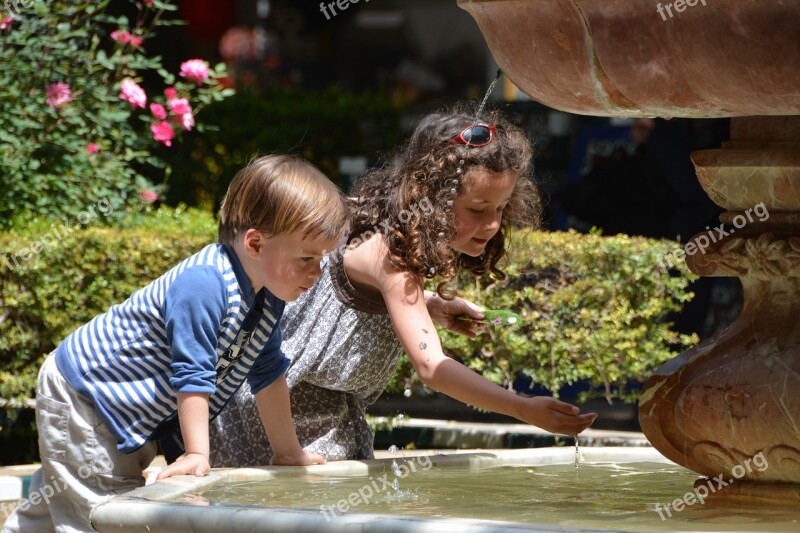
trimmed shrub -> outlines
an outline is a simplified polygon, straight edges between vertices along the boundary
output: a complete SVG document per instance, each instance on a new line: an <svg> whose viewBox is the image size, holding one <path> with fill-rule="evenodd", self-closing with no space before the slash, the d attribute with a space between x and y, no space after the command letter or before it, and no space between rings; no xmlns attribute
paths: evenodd
<svg viewBox="0 0 800 533"><path fill-rule="evenodd" d="M69 333L112 305L120 302L182 260L216 239L216 223L209 214L193 209L179 209L160 209L148 215L133 216L123 221L124 229L97 227L71 228L46 222L33 224L23 230L0 232L0 306L3 310L0 320L0 399L25 400L33 397L38 369L45 356Z"/></svg>
<svg viewBox="0 0 800 533"><path fill-rule="evenodd" d="M506 269L507 279L500 282L463 276L458 280L459 295L490 308L512 309L524 317L516 327L490 328L476 341L441 331L445 351L498 384L509 385L521 374L556 393L564 386L586 379L603 395L631 400L636 396L626 387L630 381L644 381L658 365L697 342L696 337L675 334L665 316L678 310L692 295L685 290L692 277L685 268L666 273L657 267L660 258L675 251L677 243L619 236L609 237L571 233L518 233L510 238L512 260ZM162 208L147 214L129 214L116 229L102 226L102 212L78 219L80 225L39 221L0 234L0 398L21 402L33 398L38 370L46 354L77 327L116 304L216 238L217 223L206 211L182 208ZM420 384L405 358L387 391L413 390ZM14 411L6 407L7 422L0 429L0 442L5 442ZM30 420L22 424L30 431Z"/></svg>
<svg viewBox="0 0 800 533"><path fill-rule="evenodd" d="M669 314L678 312L693 295L686 288L695 277L683 264L669 273L658 266L665 256L675 251L679 245L673 242L623 236L605 237L596 234L519 232L510 237L509 249L512 259L506 268L507 280L495 281L485 278L477 280L462 273L457 284L459 295L491 309L510 309L522 315L522 322L515 326L489 327L475 340L439 330L447 353L496 383L509 387L522 375L556 395L565 386L586 380L593 389L578 396L579 403L593 396L603 396L610 402L615 397L632 403L638 394L628 385L645 381L657 367L699 341L695 335L681 335L670 329ZM421 385L409 362L404 359L388 390L408 394Z"/></svg>

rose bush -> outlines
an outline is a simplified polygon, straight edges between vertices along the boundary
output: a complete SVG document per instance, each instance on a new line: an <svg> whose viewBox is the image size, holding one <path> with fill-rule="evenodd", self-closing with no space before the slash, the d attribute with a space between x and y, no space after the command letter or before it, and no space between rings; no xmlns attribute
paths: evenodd
<svg viewBox="0 0 800 533"><path fill-rule="evenodd" d="M159 143L170 147L183 132L196 128L195 115L208 104L234 93L216 82L226 75L224 64L211 68L203 59L187 58L177 75L164 70L160 57L147 54L147 41L161 25L181 23L170 17L177 8L168 1L132 0L134 16L113 16L106 11L110 2L56 1L7 1L0 17L0 227L10 227L32 218L72 218L87 206L102 201L110 202L117 217L155 201L163 185L151 184L143 175L169 175L168 163L155 150ZM164 85L149 95L141 80L149 73L155 73Z"/></svg>

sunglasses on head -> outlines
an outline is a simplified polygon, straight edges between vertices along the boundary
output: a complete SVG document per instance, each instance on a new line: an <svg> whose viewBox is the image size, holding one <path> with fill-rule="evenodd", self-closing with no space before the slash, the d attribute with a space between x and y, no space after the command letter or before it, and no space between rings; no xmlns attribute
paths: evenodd
<svg viewBox="0 0 800 533"><path fill-rule="evenodd" d="M476 124L465 129L453 138L453 142L464 144L470 147L480 147L485 146L492 142L494 136L498 131L502 131L502 127L498 128L497 126L484 124Z"/></svg>

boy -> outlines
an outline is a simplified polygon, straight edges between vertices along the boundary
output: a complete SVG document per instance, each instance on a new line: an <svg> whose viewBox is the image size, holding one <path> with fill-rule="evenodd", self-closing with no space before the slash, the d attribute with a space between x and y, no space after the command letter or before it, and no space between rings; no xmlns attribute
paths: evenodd
<svg viewBox="0 0 800 533"><path fill-rule="evenodd" d="M218 414L246 378L256 394L260 415L276 455L274 464L311 464L325 462L321 456L304 452L298 443L289 407L288 389L283 375L289 362L280 350L281 335L278 324L285 302L296 299L320 277L320 260L325 250L331 250L347 225L347 210L338 189L319 171L306 162L290 156L267 156L256 159L234 177L220 209L219 243L208 246L68 336L46 360L40 372L37 393L37 421L42 468L32 478L31 499L10 515L2 531L91 531L89 512L106 497L144 485L142 473L155 455L155 441L160 440L168 456L186 452L160 474L159 479L182 474L206 475L209 470L209 420Z"/></svg>

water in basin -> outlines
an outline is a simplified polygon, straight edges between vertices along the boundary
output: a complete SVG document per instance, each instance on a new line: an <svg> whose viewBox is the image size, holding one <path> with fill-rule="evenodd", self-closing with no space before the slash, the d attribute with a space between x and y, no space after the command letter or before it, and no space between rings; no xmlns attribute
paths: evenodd
<svg viewBox="0 0 800 533"><path fill-rule="evenodd" d="M467 466L442 468L418 458L368 475L352 476L323 476L306 473L297 477L280 476L270 480L253 480L214 485L206 490L183 495L187 503L209 502L213 505L240 505L313 509L330 518L351 513L370 513L412 515L428 517L460 517L633 531L800 531L800 510L767 508L759 504L733 503L710 499L676 510L670 503L683 498L698 478L697 474L669 462L583 463L577 473L573 464L537 466L506 466L478 469Z"/></svg>

